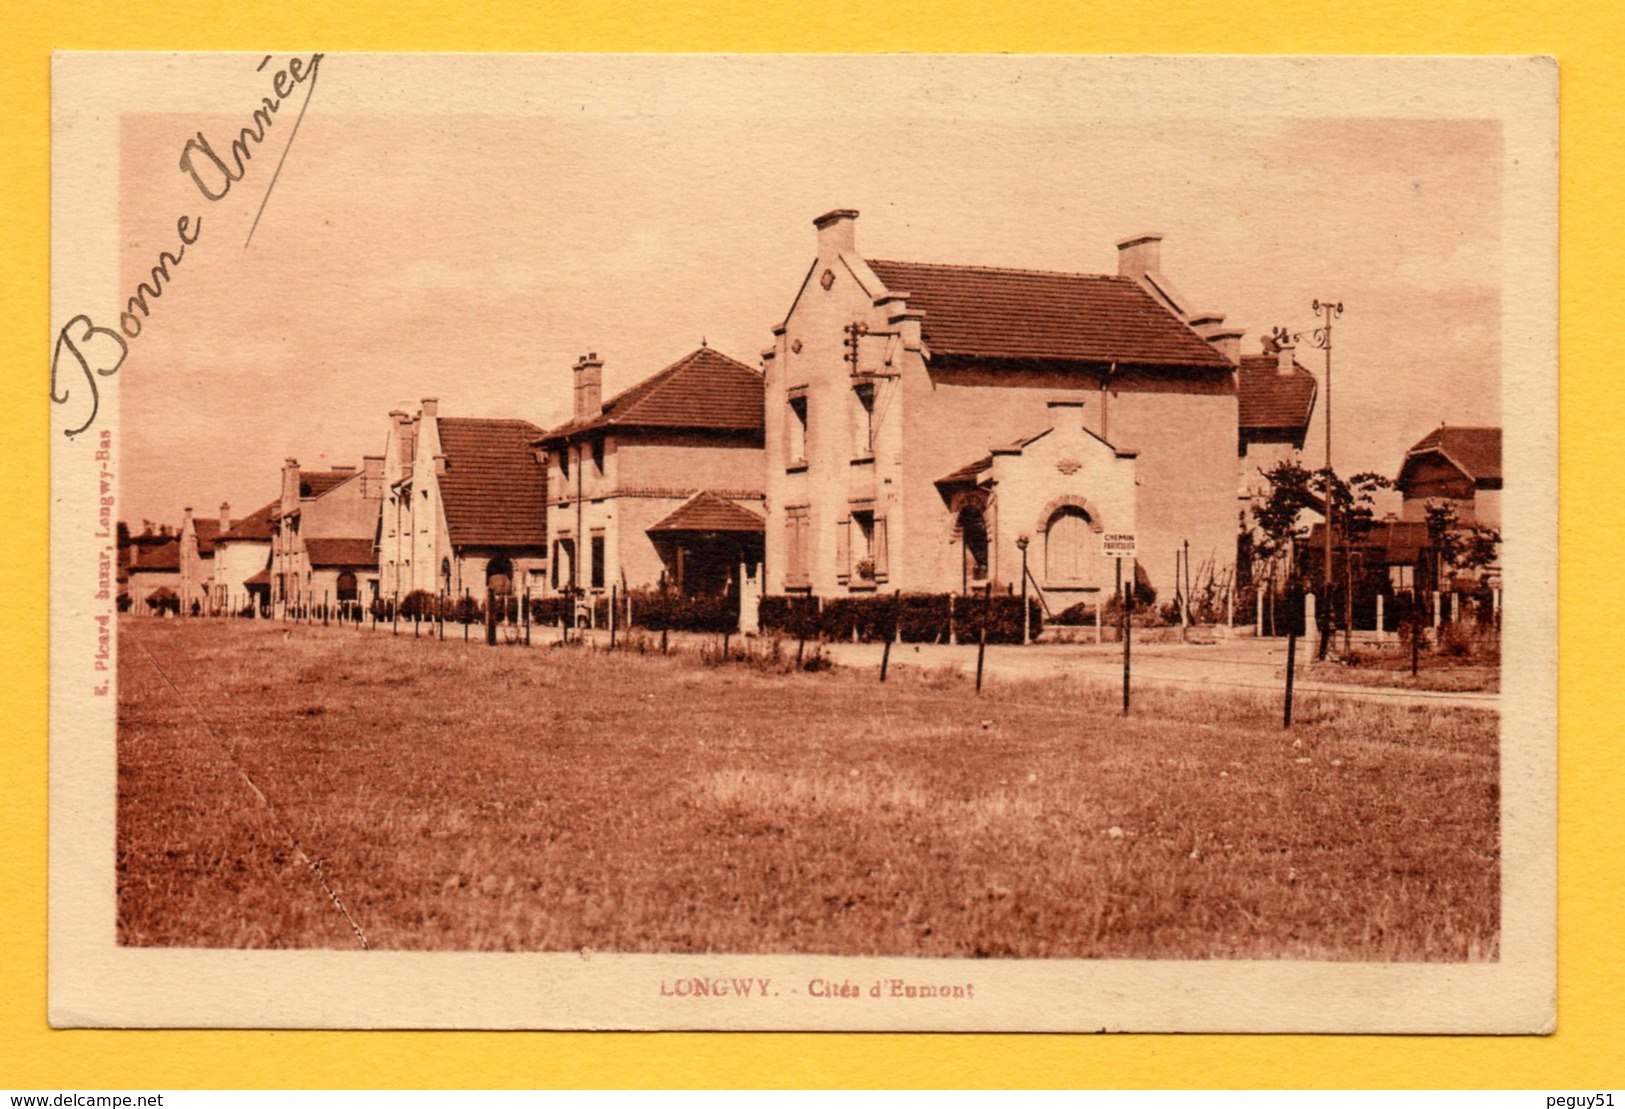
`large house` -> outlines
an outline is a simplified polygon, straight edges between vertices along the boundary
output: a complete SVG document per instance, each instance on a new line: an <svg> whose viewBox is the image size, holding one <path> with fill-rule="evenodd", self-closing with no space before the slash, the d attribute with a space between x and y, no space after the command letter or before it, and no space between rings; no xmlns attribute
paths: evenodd
<svg viewBox="0 0 1625 1109"><path fill-rule="evenodd" d="M873 260L859 254L855 242L856 211L838 209L816 219L817 252L765 359L767 479L767 590L834 596L869 590L950 591L1020 587L1025 539L1029 571L1052 609L1113 586L1117 567L1106 555L1106 536L1134 536L1141 579L1172 596L1179 557L1228 566L1236 555L1239 333L1214 314L1193 313L1160 269L1160 236L1145 235L1120 242L1118 273L1101 275Z"/></svg>
<svg viewBox="0 0 1625 1109"><path fill-rule="evenodd" d="M362 468L338 467L325 471L301 470L296 459L288 458L283 468L282 493L271 526L271 560L269 570L272 606L276 615L348 606L368 601L377 594L377 560L374 545L383 490L382 458L367 457Z"/></svg>
<svg viewBox="0 0 1625 1109"><path fill-rule="evenodd" d="M612 586L643 588L664 584L689 595L727 594L757 572L763 556L763 378L755 370L704 345L608 401L602 401L602 362L592 353L575 364L573 419L535 440L545 455L548 474L548 533L553 545L549 585L552 591L606 592Z"/></svg>
<svg viewBox="0 0 1625 1109"><path fill-rule="evenodd" d="M521 419L440 417L437 398L423 398L416 416L393 410L382 468L382 484L386 491L376 523L380 585L382 596L396 603L418 590L449 598L469 595L483 602L488 591L503 596L540 592L547 554L546 472L531 444L542 429Z"/></svg>
<svg viewBox="0 0 1625 1109"><path fill-rule="evenodd" d="M1499 528L1502 484L1501 450L1502 434L1500 427L1439 426L1407 451L1396 483L1403 497L1401 519L1409 521L1424 521L1429 503L1448 503L1454 508L1460 524L1488 528Z"/></svg>

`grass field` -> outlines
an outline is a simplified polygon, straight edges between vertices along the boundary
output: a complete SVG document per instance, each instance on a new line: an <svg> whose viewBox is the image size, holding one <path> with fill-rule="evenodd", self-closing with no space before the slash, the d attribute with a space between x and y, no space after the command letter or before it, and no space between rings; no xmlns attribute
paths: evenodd
<svg viewBox="0 0 1625 1109"><path fill-rule="evenodd" d="M1304 699L1286 733L1274 699L1142 691L1125 721L1113 690L1061 680L995 683L979 698L963 676L902 670L881 686L870 671L778 672L684 656L422 641L359 630L233 622L126 620L120 631L118 933L123 944L249 947L344 947L360 942L329 890L373 948L883 954L954 956L1483 960L1496 958L1499 932L1497 718L1470 710Z"/></svg>

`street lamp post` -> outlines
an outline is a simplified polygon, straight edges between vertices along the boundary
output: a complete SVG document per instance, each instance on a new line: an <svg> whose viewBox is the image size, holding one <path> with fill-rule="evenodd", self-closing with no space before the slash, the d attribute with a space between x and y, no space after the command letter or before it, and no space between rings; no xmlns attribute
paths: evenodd
<svg viewBox="0 0 1625 1109"><path fill-rule="evenodd" d="M1030 612L1027 599L1028 557L1029 537L1021 534L1016 540L1016 545L1022 556L1022 569L1021 600L1023 616L1023 646L1031 643L1030 628Z"/></svg>
<svg viewBox="0 0 1625 1109"><path fill-rule="evenodd" d="M1332 377L1333 321L1343 314L1343 303L1314 299L1311 308L1321 325L1307 331L1291 333L1280 327L1273 329L1277 342L1284 341L1289 335L1294 342L1304 342L1324 352L1325 400L1325 455L1324 494L1325 525L1324 532L1323 585L1321 603L1317 605L1317 621L1321 631L1317 654L1321 658L1325 657L1329 640L1330 614L1329 602L1333 584L1332 419Z"/></svg>

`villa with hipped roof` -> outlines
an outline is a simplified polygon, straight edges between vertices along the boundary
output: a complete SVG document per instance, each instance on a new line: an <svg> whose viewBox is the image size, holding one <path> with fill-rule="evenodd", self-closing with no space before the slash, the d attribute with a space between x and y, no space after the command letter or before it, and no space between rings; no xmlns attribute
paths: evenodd
<svg viewBox="0 0 1625 1109"><path fill-rule="evenodd" d="M664 584L688 595L737 595L744 580L757 579L763 545L763 393L760 373L704 345L605 402L601 399L603 363L594 352L574 365L573 419L536 439L548 467L548 534L553 546L548 588L555 592L605 593L613 586L647 588Z"/></svg>

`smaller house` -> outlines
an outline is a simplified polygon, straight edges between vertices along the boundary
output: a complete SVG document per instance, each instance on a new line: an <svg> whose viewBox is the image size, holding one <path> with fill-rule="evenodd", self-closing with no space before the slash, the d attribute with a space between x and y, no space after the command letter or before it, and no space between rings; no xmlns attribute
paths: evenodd
<svg viewBox="0 0 1625 1109"><path fill-rule="evenodd" d="M1242 464L1241 498L1246 499L1268 491L1262 475L1284 462L1298 462L1317 397L1318 385L1312 373L1294 360L1294 346L1266 341L1266 353L1240 357L1237 378L1238 422L1238 454Z"/></svg>
<svg viewBox="0 0 1625 1109"><path fill-rule="evenodd" d="M141 541L133 542L128 549L128 561L124 568L126 604L120 606L138 615L162 615L179 611L181 587L181 542L175 535L165 535L157 542Z"/></svg>
<svg viewBox="0 0 1625 1109"><path fill-rule="evenodd" d="M308 612L320 606L341 608L373 599L377 594L377 559L374 544L383 492L382 458L368 458L364 468L339 467L326 471L301 470L296 459L287 458L283 471L283 491L272 524L270 582L273 604L277 613Z"/></svg>
<svg viewBox="0 0 1625 1109"><path fill-rule="evenodd" d="M1500 523L1500 500L1502 488L1502 430L1498 427L1458 427L1441 425L1408 450L1396 482L1403 497L1401 519L1408 521L1425 521L1428 504L1446 502L1454 507L1458 521L1465 526L1498 528Z"/></svg>
<svg viewBox="0 0 1625 1109"><path fill-rule="evenodd" d="M270 569L273 521L280 509L280 500L270 502L218 535L214 542L214 587L217 605L226 613L268 613L270 600Z"/></svg>
<svg viewBox="0 0 1625 1109"><path fill-rule="evenodd" d="M222 502L218 518L196 518L190 506L186 507L179 538L180 583L178 595L182 613L214 615L223 607L223 597L215 587L215 546L219 536L230 530L229 503Z"/></svg>

